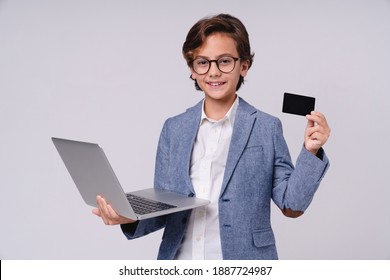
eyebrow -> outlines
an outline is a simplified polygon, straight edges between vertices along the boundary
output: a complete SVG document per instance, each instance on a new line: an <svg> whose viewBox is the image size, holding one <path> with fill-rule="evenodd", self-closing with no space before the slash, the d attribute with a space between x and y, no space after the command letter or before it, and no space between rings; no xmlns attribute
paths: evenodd
<svg viewBox="0 0 390 280"><path fill-rule="evenodd" d="M236 56L230 53L225 53L221 54L217 56L216 55L216 59L220 59L219 58L228 56L232 57L236 57ZM209 58L211 57L198 55L193 58L195 59L200 58L211 59Z"/></svg>

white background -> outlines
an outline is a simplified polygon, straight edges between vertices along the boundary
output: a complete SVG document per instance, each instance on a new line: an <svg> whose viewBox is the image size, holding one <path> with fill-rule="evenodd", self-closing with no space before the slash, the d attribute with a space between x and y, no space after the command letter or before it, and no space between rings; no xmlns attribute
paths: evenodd
<svg viewBox="0 0 390 280"><path fill-rule="evenodd" d="M239 95L258 108L279 117L283 123L285 136L294 162L301 147L306 123L303 117L281 114L283 91L316 96L316 109L325 113L332 129L332 135L325 148L331 162L331 166L308 211L298 219L285 218L273 205L272 219L280 259L390 259L389 153L390 35L390 0L318 0L209 1L51 0L0 0L0 259L155 259L162 231L128 242L118 227L107 227L91 213L91 208L84 203L51 142L52 136L97 142L103 147L125 190L130 191L152 186L157 141L164 120L183 111L201 99L202 93L195 90L181 52L182 44L190 27L200 18L222 12L230 13L243 21L249 33L255 60Z"/></svg>

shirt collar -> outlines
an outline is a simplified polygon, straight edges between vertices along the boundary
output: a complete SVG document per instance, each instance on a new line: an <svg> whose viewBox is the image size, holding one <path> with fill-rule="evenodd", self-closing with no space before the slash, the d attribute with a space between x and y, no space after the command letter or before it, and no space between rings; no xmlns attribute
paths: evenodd
<svg viewBox="0 0 390 280"><path fill-rule="evenodd" d="M215 123L220 122L227 120L229 120L231 124L232 128L234 125L234 123L238 106L239 104L239 98L237 95L236 98L234 102L229 110L226 114L225 117L218 121L208 118L204 110L204 104L205 100L203 100L202 109L201 119L200 124L202 124L204 120Z"/></svg>

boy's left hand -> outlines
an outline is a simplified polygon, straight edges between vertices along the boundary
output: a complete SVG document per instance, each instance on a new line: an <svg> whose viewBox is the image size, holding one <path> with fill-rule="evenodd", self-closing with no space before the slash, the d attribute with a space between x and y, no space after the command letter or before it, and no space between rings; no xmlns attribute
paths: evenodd
<svg viewBox="0 0 390 280"><path fill-rule="evenodd" d="M304 143L305 148L312 154L316 155L320 149L327 141L330 135L330 128L326 120L325 116L321 113L316 111L312 111L310 115L306 115L306 118L308 121L307 127L305 132Z"/></svg>

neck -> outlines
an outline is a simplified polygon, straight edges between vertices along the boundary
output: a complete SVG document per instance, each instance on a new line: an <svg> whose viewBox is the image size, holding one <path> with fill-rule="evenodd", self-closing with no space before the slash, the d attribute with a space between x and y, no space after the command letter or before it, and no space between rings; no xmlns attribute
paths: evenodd
<svg viewBox="0 0 390 280"><path fill-rule="evenodd" d="M227 100L219 100L211 99L206 97L204 105L204 110L207 117L217 121L220 120L225 117L225 116L233 104L237 96L238 95L233 96Z"/></svg>

